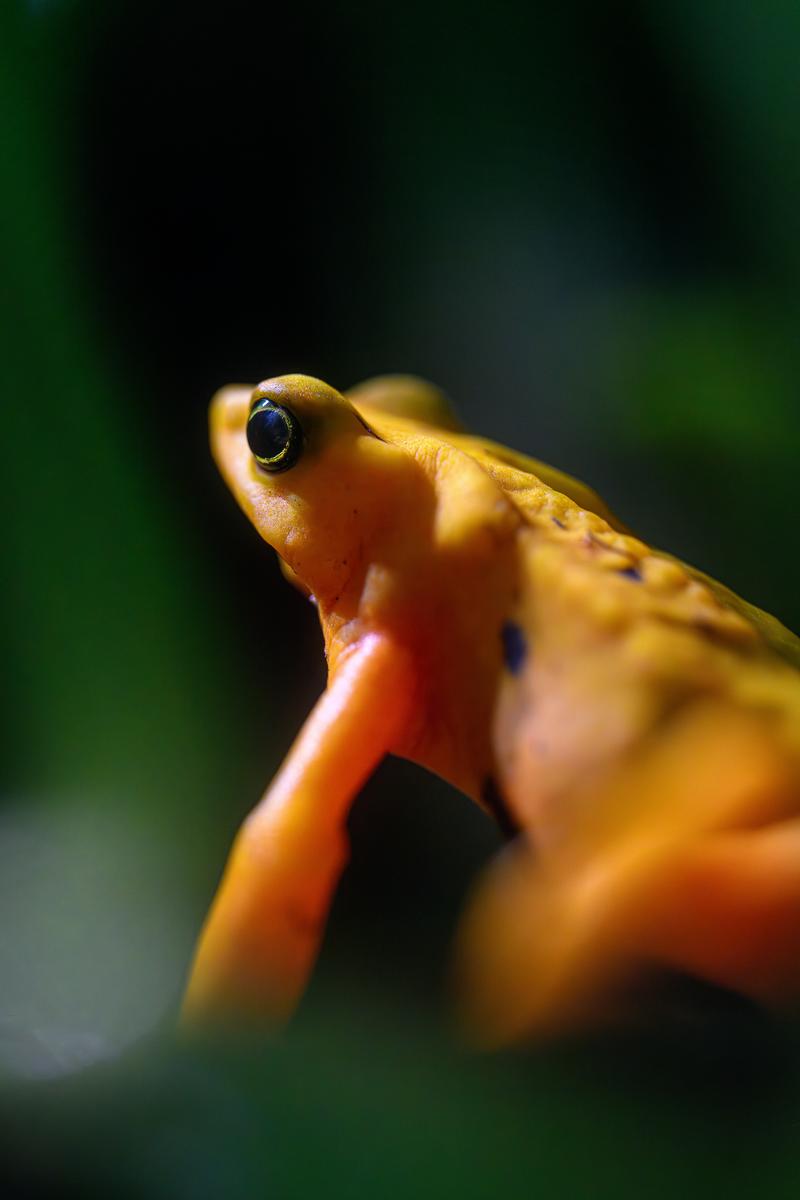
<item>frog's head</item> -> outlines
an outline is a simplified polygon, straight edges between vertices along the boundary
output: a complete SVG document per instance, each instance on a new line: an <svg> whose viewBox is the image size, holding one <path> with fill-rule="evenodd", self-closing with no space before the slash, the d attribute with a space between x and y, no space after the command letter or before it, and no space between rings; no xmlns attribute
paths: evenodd
<svg viewBox="0 0 800 1200"><path fill-rule="evenodd" d="M344 396L319 380L301 375L288 375L264 381L253 388L233 386L222 389L213 399L210 416L212 453L237 500L262 537L279 553L290 578L324 602L335 598L375 551L375 542L394 524L395 535L415 524L409 516L424 507L424 481L410 456L376 434Z"/></svg>

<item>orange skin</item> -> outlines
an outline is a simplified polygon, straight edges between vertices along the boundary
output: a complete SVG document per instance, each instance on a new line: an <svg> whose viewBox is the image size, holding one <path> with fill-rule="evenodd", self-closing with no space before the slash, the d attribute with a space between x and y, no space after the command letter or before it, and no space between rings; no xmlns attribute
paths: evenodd
<svg viewBox="0 0 800 1200"><path fill-rule="evenodd" d="M292 1012L312 970L335 886L347 859L346 816L361 786L385 753L400 754L440 774L519 833L478 890L459 934L457 963L463 1021L474 1038L489 1046L597 1020L632 977L650 965L677 968L771 1004L794 1003L800 992L800 641L779 623L697 572L630 536L590 489L545 465L461 432L439 392L418 380L387 376L342 395L315 379L286 375L251 388L227 387L212 401L211 434L214 457L242 509L282 559L287 576L316 599L328 660L329 682L274 781L237 836L225 875L201 935L182 1012L185 1023L281 1021ZM251 405L263 400L290 410L303 433L302 452L290 468L274 475L257 463L245 437Z"/></svg>

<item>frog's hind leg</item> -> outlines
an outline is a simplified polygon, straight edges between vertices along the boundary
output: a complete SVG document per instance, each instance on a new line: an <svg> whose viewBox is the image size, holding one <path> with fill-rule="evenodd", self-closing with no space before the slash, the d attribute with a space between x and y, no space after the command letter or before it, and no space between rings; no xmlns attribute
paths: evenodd
<svg viewBox="0 0 800 1200"><path fill-rule="evenodd" d="M675 719L635 757L580 798L583 819L565 844L538 860L524 838L501 855L478 890L465 919L458 944L457 967L462 1017L470 1037L488 1046L601 1022L618 1008L626 987L648 967L673 968L771 1004L800 999L800 832L798 767L780 747L767 723L720 706L697 706Z"/></svg>

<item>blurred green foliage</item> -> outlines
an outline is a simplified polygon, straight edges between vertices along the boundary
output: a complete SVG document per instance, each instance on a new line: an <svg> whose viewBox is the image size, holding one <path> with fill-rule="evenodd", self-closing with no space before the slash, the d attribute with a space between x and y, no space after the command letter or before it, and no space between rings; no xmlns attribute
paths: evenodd
<svg viewBox="0 0 800 1200"><path fill-rule="evenodd" d="M498 840L480 815L406 765L387 764L367 789L352 819L353 855L312 992L291 1034L273 1043L217 1048L176 1046L169 1030L191 944L237 822L264 785L323 678L312 613L288 590L216 481L205 448L205 403L219 383L304 368L344 386L377 370L420 370L450 390L469 425L589 479L633 527L800 627L794 470L799 441L800 11L795 4L671 3L436 5L301 4L285 11L262 5L9 0L0 7L0 85L4 555L2 626L4 776L0 817L0 1091L9 1193L144 1196L476 1195L788 1194L796 1189L797 1034L736 1019L715 1030L573 1045L484 1061L460 1056L443 1025L439 978L462 895Z"/></svg>

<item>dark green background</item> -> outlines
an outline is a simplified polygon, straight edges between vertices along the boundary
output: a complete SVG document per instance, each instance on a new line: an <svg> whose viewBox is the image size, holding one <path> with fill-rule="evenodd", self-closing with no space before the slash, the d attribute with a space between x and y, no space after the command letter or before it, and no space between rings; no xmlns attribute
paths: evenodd
<svg viewBox="0 0 800 1200"><path fill-rule="evenodd" d="M289 588L215 476L206 447L206 402L217 385L301 369L344 387L376 371L417 371L446 387L470 426L588 479L631 526L800 628L796 485L800 278L800 8L786 0L623 3L357 4L184 3L180 0L5 0L0 8L0 205L3 546L0 861L0 1097L5 1195L62 1194L145 1197L413 1196L793 1195L797 1189L798 1035L737 1013L722 1020L483 1059L463 1056L449 1034L442 985L449 938L468 884L500 842L487 820L443 786L404 764L386 763L354 810L352 863L337 901L319 971L292 1031L282 1039L212 1048L175 1044L171 1027L191 946L237 823L260 793L324 680L315 615Z"/></svg>

